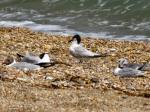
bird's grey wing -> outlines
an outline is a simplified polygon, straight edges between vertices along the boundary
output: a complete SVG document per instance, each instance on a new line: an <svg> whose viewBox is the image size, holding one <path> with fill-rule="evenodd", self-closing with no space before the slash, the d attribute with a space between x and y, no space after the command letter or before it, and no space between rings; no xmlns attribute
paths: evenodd
<svg viewBox="0 0 150 112"><path fill-rule="evenodd" d="M28 63L24 62L19 62L17 63L16 63L12 66L15 67L16 69L25 70L23 69L31 70L35 70L40 68L40 66Z"/></svg>
<svg viewBox="0 0 150 112"><path fill-rule="evenodd" d="M130 63L126 65L128 66L127 67L134 69L138 69L142 67L144 65L142 64Z"/></svg>
<svg viewBox="0 0 150 112"><path fill-rule="evenodd" d="M36 64L40 61L39 57L35 56L27 56L23 57L24 58L20 61L22 62L26 62L29 63Z"/></svg>
<svg viewBox="0 0 150 112"><path fill-rule="evenodd" d="M145 70L148 64L147 62L143 64L138 64L134 63L136 64L132 63L128 64L127 67L139 70L143 70L141 71Z"/></svg>
<svg viewBox="0 0 150 112"><path fill-rule="evenodd" d="M89 50L88 50L82 46L79 46L75 48L75 51L76 55L77 55L81 57L91 57L95 55L99 55L98 54L93 52Z"/></svg>
<svg viewBox="0 0 150 112"><path fill-rule="evenodd" d="M121 76L130 77L134 77L143 75L145 74L140 71L135 69L129 68L123 68L121 72L120 71Z"/></svg>

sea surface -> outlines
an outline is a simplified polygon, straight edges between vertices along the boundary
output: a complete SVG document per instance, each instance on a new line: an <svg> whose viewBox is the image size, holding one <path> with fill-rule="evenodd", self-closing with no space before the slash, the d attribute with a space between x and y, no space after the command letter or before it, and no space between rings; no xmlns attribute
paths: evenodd
<svg viewBox="0 0 150 112"><path fill-rule="evenodd" d="M15 26L20 26L20 27L24 26L30 28L34 30L39 31L55 34L68 35L80 34L81 35L90 37L118 39L139 40L145 40L143 39L150 40L150 0L0 0L0 26L8 26L6 27Z"/></svg>

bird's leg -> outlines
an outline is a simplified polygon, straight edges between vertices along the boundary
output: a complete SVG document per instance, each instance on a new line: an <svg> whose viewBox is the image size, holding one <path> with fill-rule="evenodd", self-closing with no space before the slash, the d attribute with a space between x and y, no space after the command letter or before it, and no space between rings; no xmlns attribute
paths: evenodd
<svg viewBox="0 0 150 112"><path fill-rule="evenodd" d="M85 58L80 58L79 61L79 63L83 64L87 63L86 62Z"/></svg>

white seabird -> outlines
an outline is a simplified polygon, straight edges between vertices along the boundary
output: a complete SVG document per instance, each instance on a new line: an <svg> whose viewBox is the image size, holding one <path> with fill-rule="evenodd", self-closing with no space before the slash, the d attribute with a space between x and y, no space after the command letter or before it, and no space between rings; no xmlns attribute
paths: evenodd
<svg viewBox="0 0 150 112"><path fill-rule="evenodd" d="M49 56L48 53L43 53L38 56L34 55L33 53L29 53L27 52L25 56L18 54L16 54L20 57L22 57L21 62L25 62L33 64L46 63L50 63L50 61L51 61Z"/></svg>
<svg viewBox="0 0 150 112"><path fill-rule="evenodd" d="M127 67L126 67L123 65L119 63L118 67L116 69L115 67L114 74L115 75L117 75L121 77L133 77L144 76L144 72L140 71L140 70Z"/></svg>
<svg viewBox="0 0 150 112"><path fill-rule="evenodd" d="M42 67L39 65L35 65L30 63L24 62L16 62L16 60L11 57L8 58L2 63L5 64L9 67L11 67L21 70L26 71L39 70L43 68L44 67Z"/></svg>
<svg viewBox="0 0 150 112"><path fill-rule="evenodd" d="M31 64L38 65L45 68L47 67L54 66L56 64L63 64L68 66L72 66L66 63L62 62L61 62L49 57L48 53L43 53L38 56L34 55L35 54L29 53L27 52L25 56L18 54L16 55L23 59L20 60L20 62L26 62Z"/></svg>
<svg viewBox="0 0 150 112"><path fill-rule="evenodd" d="M134 63L129 63L127 59L125 58L121 58L120 60L119 58L119 62L118 60L119 64L123 67L126 67L139 70L143 70L141 71L145 70L145 69L147 65L147 63L142 64Z"/></svg>
<svg viewBox="0 0 150 112"><path fill-rule="evenodd" d="M93 52L89 50L84 47L83 46L81 42L81 37L79 35L75 35L71 38L73 39L68 42L74 41L71 43L71 45L69 49L71 55L79 59L84 58L92 58L103 57L107 56L104 54L100 54Z"/></svg>

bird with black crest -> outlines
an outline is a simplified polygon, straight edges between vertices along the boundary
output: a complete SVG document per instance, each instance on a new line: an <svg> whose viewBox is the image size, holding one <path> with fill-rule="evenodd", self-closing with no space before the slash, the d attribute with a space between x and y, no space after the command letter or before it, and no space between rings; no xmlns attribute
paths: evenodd
<svg viewBox="0 0 150 112"><path fill-rule="evenodd" d="M80 60L81 63L82 61L82 59L85 58L94 58L105 57L108 55L106 54L102 54L93 52L89 50L82 46L84 45L81 43L81 39L80 35L77 34L73 36L72 39L68 42L72 42L70 47L69 50L71 55L76 58Z"/></svg>

